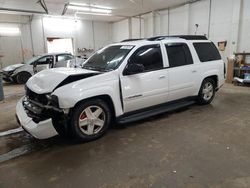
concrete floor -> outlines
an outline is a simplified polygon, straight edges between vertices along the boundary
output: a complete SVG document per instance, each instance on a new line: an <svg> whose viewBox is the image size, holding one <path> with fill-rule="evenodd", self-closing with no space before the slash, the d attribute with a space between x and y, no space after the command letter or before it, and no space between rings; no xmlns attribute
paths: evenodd
<svg viewBox="0 0 250 188"><path fill-rule="evenodd" d="M195 188L250 188L250 88L225 85L218 93L212 104L207 106L192 106L175 112L157 116L143 121L112 129L102 138L96 141L88 143L76 144L58 137L43 141L35 140L23 132L5 137L0 137L0 187L6 188L11 187L42 187L77 187L124 188L153 187L158 188L165 187L174 188L178 187ZM4 118L1 113L0 119ZM2 111L4 107L0 106Z"/></svg>
<svg viewBox="0 0 250 188"><path fill-rule="evenodd" d="M6 83L4 83L4 92L5 100L0 102L0 132L13 128L17 127L15 116L15 107L17 102L24 94L24 86L22 85L18 85Z"/></svg>

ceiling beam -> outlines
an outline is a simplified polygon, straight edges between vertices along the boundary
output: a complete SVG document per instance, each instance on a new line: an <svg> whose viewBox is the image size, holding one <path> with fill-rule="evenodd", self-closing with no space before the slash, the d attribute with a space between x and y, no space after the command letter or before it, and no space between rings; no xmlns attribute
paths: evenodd
<svg viewBox="0 0 250 188"><path fill-rule="evenodd" d="M8 8L4 8L0 7L0 11L13 12L19 12L33 14L48 14L46 12L38 11L29 10L19 9Z"/></svg>
<svg viewBox="0 0 250 188"><path fill-rule="evenodd" d="M44 0L38 0L37 3L39 3L45 11L48 15L49 14L48 9Z"/></svg>

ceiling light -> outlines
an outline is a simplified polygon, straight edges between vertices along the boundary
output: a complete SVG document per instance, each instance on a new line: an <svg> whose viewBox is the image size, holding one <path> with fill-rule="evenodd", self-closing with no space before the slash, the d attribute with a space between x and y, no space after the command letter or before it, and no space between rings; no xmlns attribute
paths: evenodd
<svg viewBox="0 0 250 188"><path fill-rule="evenodd" d="M78 12L75 14L84 14L91 15L104 16L113 16L110 14L101 13L87 12Z"/></svg>
<svg viewBox="0 0 250 188"><path fill-rule="evenodd" d="M20 35L20 29L17 27L4 27L0 26L0 35L5 36L16 36Z"/></svg>
<svg viewBox="0 0 250 188"><path fill-rule="evenodd" d="M110 9L106 8L94 5L88 5L90 6L83 4L79 4L73 3L75 4L70 3L72 4L68 4L67 8L72 10L83 11L87 13L102 13L109 14L113 11Z"/></svg>
<svg viewBox="0 0 250 188"><path fill-rule="evenodd" d="M111 10L113 8L109 7L100 5L92 4L78 3L73 2L69 3L69 5L82 6L86 6L98 8L103 9L107 9Z"/></svg>
<svg viewBox="0 0 250 188"><path fill-rule="evenodd" d="M74 10L85 11L91 11L90 8L87 7L77 6L68 5L68 9Z"/></svg>

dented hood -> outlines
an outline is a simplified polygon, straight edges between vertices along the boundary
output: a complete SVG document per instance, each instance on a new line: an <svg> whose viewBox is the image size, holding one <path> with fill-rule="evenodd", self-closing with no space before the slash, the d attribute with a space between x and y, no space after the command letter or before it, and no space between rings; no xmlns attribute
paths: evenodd
<svg viewBox="0 0 250 188"><path fill-rule="evenodd" d="M47 69L40 72L31 77L26 84L29 89L38 94L50 93L51 92L56 88L60 87L61 86L75 81L99 74L99 72L78 68L57 68L53 69Z"/></svg>
<svg viewBox="0 0 250 188"><path fill-rule="evenodd" d="M6 67L2 69L4 72L13 71L20 67L24 66L26 64L13 64L15 65L11 65Z"/></svg>

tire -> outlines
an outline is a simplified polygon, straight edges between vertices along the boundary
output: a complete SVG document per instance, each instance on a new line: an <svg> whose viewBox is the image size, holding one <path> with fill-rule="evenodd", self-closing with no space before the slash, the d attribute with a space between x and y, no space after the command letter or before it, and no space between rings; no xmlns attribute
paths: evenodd
<svg viewBox="0 0 250 188"><path fill-rule="evenodd" d="M112 116L111 110L110 109L106 102L100 99L93 99L91 100L82 102L79 104L74 108L71 116L70 127L72 133L75 138L80 141L90 141L95 140L101 137L105 134L109 127L111 122ZM80 125L80 121L81 123L83 125Z"/></svg>
<svg viewBox="0 0 250 188"><path fill-rule="evenodd" d="M210 78L207 78L202 82L201 87L198 95L197 102L198 104L202 105L206 105L211 103L214 98L215 94L215 82L214 80Z"/></svg>
<svg viewBox="0 0 250 188"><path fill-rule="evenodd" d="M56 116L52 118L52 121L53 125L60 137L65 138L71 138L70 131L68 129L67 123L68 125L68 123L66 119L63 118L65 117L60 116Z"/></svg>
<svg viewBox="0 0 250 188"><path fill-rule="evenodd" d="M20 73L19 73L16 75L15 80L18 84L25 84L31 76L31 74L27 72L22 72Z"/></svg>

